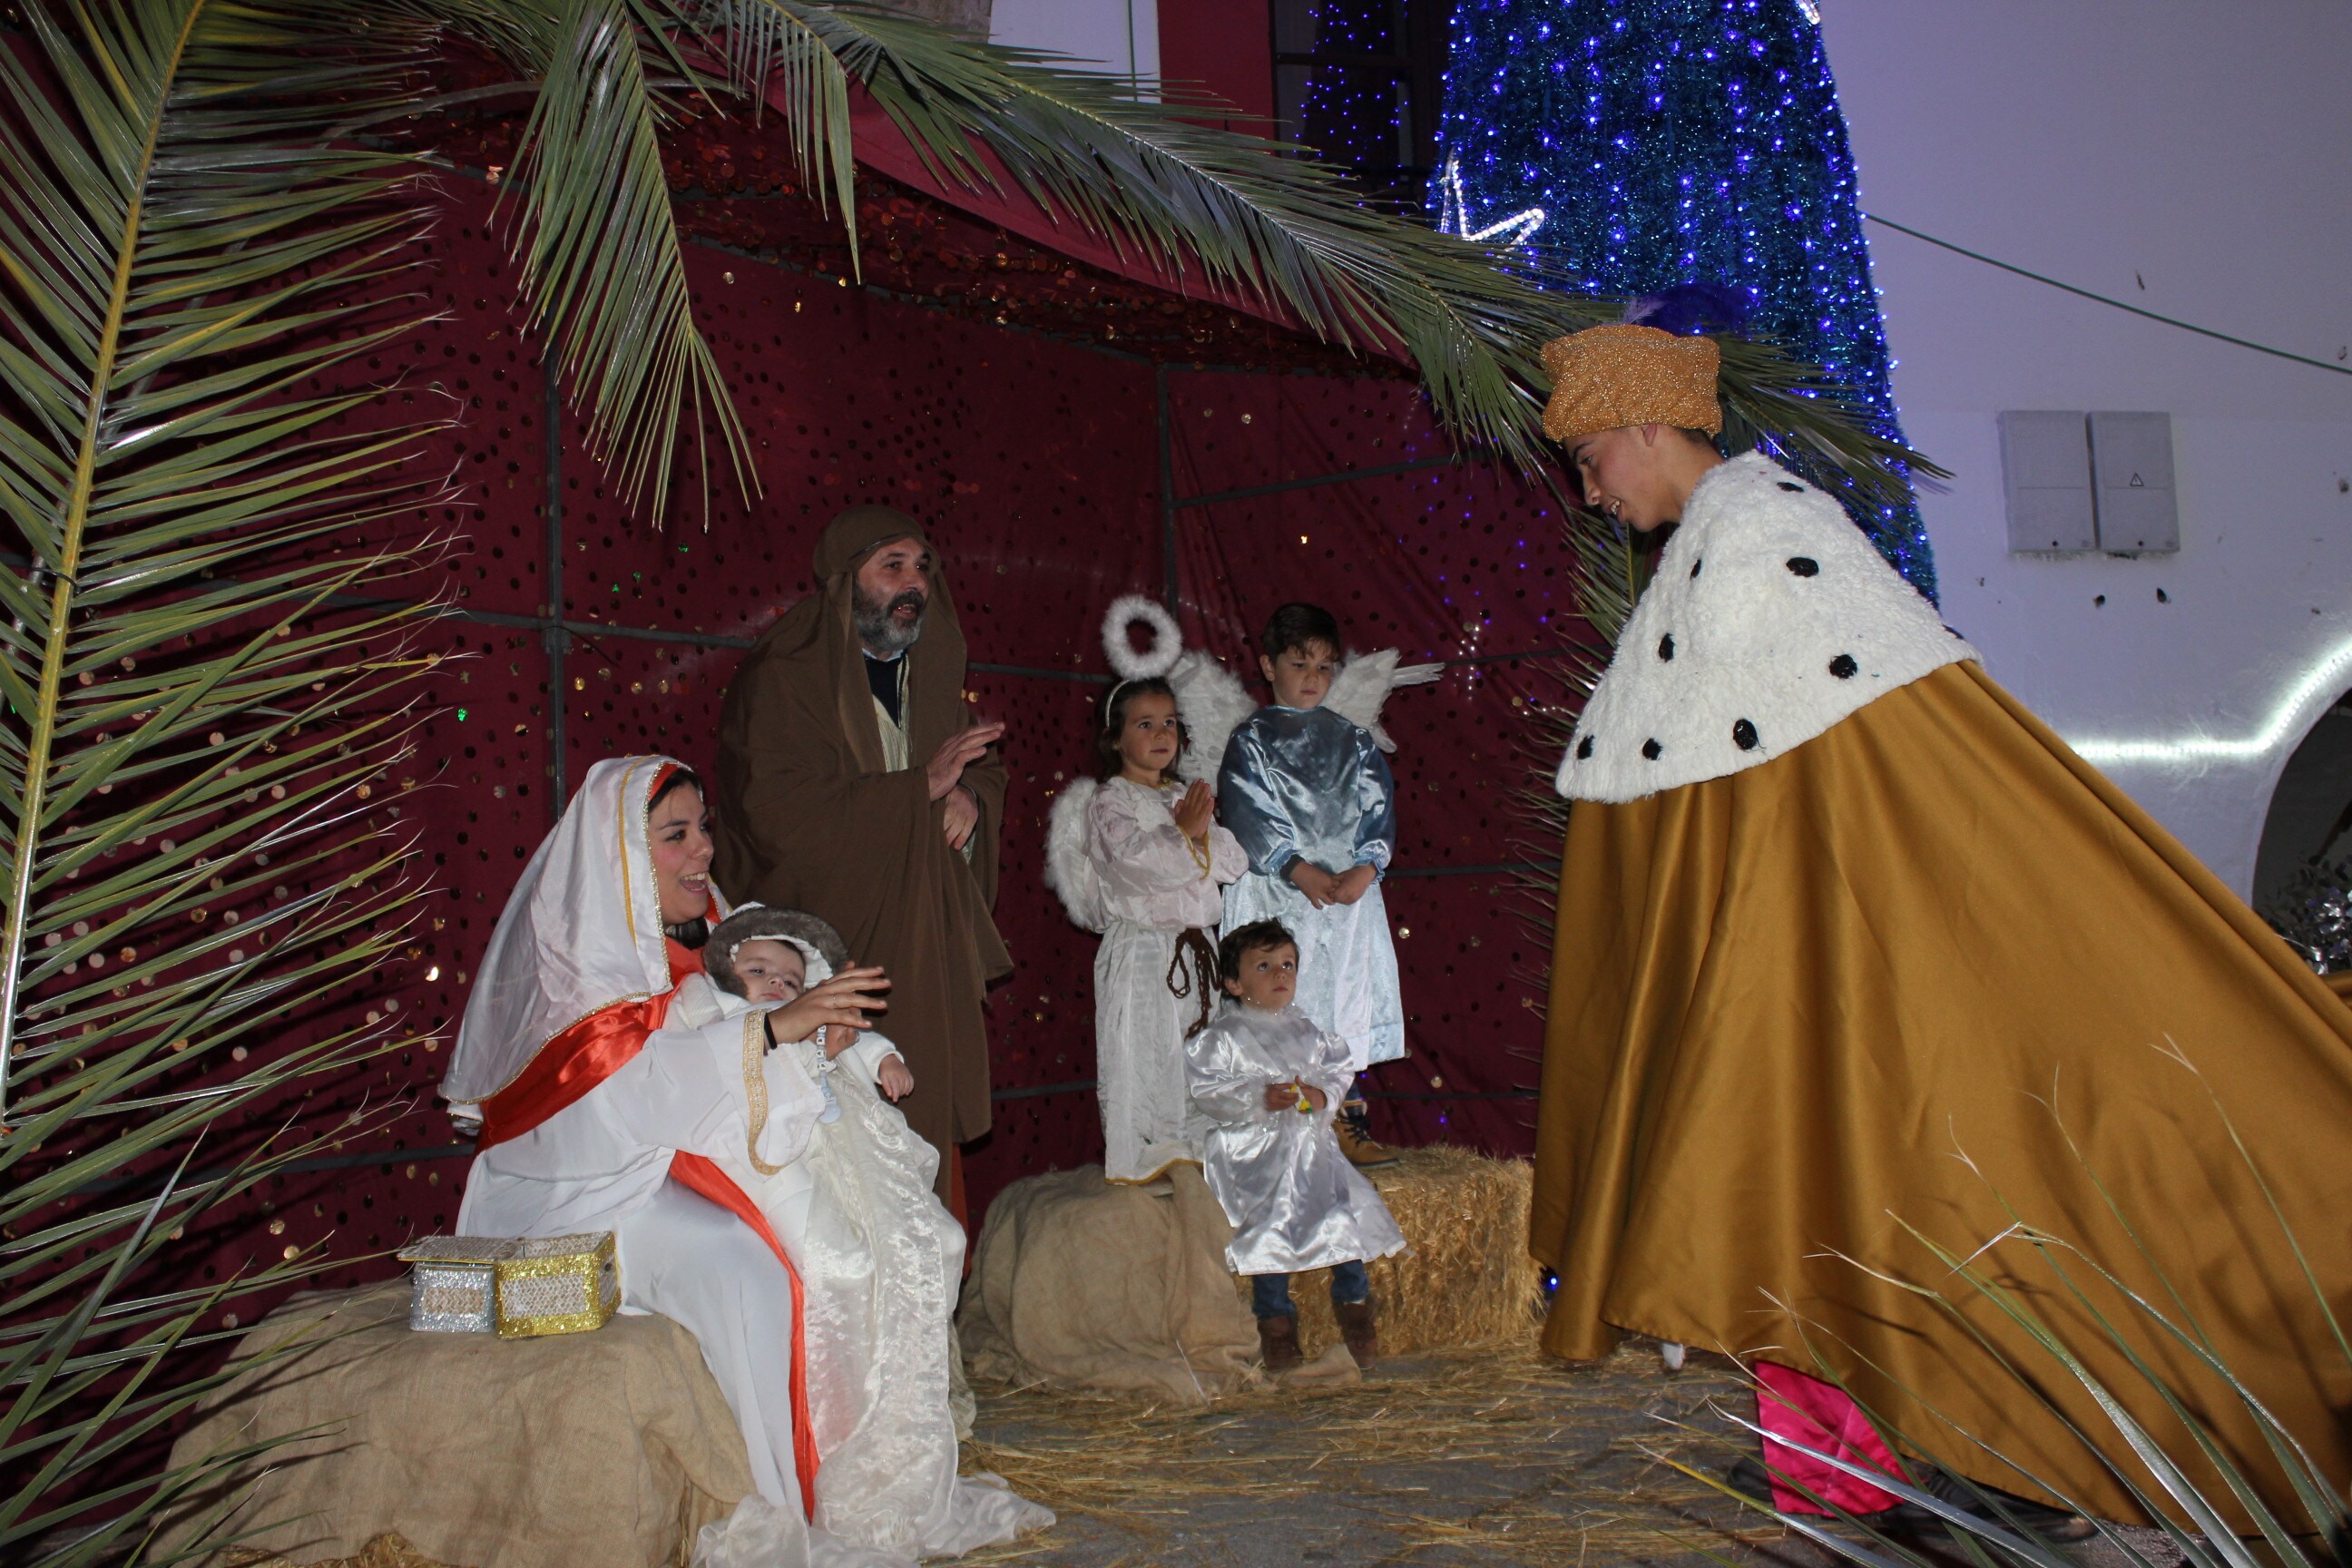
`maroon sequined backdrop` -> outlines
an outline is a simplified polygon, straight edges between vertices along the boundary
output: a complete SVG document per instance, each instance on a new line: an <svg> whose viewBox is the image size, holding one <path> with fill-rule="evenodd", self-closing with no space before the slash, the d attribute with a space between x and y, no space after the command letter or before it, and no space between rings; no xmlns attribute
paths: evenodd
<svg viewBox="0 0 2352 1568"><path fill-rule="evenodd" d="M866 286L846 286L838 236L778 177L780 153L731 140L686 142L677 155L696 295L757 452L761 497L746 505L719 473L707 517L690 496L664 530L630 517L604 489L574 417L553 426L542 368L506 308L511 277L480 179L450 178L430 262L405 280L439 300L447 319L380 363L385 409L456 411L445 453L479 504L439 515L465 542L443 569L452 603L420 754L392 785L436 888L424 930L375 1002L410 1037L371 1082L330 1100L410 1102L389 1134L323 1159L228 1208L188 1265L224 1277L256 1258L323 1241L337 1285L391 1273L386 1249L454 1221L467 1161L434 1095L471 974L517 872L591 761L657 748L706 765L724 688L748 638L812 587L808 556L821 527L846 504L885 500L923 518L941 547L969 637L976 709L1008 721L1009 801L999 920L1018 969L989 999L997 1127L965 1161L972 1215L1020 1175L1099 1159L1091 1028L1091 936L1069 926L1039 877L1044 824L1054 794L1087 756L1090 712L1106 679L1097 626L1116 595L1162 592L1172 567L1187 637L1236 662L1276 603L1306 596L1335 609L1352 646L1448 661L1444 680L1391 697L1402 843L1388 889L1405 983L1411 1058L1377 1074L1376 1128L1393 1138L1527 1152L1540 1029L1530 998L1544 957L1523 930L1512 795L1532 782L1518 707L1560 690L1541 657L1584 634L1569 611L1555 518L1517 483L1449 462L1409 380L1212 307L1176 300L1022 245L900 187L867 181ZM270 1303L233 1302L246 1322Z"/></svg>

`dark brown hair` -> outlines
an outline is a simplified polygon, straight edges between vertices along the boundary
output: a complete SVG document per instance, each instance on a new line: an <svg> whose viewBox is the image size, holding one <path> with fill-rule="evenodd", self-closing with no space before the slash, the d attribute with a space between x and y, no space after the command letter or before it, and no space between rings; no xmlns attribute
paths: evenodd
<svg viewBox="0 0 2352 1568"><path fill-rule="evenodd" d="M1285 946L1297 947L1297 938L1279 920L1268 919L1246 924L1224 934L1219 944L1218 965L1221 981L1238 983L1244 959L1251 952Z"/></svg>
<svg viewBox="0 0 2352 1568"><path fill-rule="evenodd" d="M1132 698L1142 695L1166 696L1173 705L1177 698L1166 679L1153 677L1123 682L1114 688L1105 702L1102 721L1095 742L1097 778L1107 781L1122 773L1125 763L1118 746L1127 719L1127 707ZM1183 722L1179 710L1177 723L1179 748L1177 759L1162 770L1161 785L1178 783L1179 768L1190 741L1190 731Z"/></svg>
<svg viewBox="0 0 2352 1568"><path fill-rule="evenodd" d="M1280 605L1267 620L1260 638L1261 652L1269 659L1278 658L1285 652L1295 650L1304 652L1313 644L1326 645L1336 658L1343 653L1339 623L1330 612L1312 604L1295 602Z"/></svg>
<svg viewBox="0 0 2352 1568"><path fill-rule="evenodd" d="M689 766L677 763L648 801L646 808L649 815L667 795L682 785L691 785L708 802L708 791L699 776Z"/></svg>

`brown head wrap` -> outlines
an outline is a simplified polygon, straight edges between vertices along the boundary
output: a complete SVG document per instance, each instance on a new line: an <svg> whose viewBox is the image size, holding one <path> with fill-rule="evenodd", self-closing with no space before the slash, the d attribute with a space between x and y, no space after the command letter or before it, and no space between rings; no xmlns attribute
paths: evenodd
<svg viewBox="0 0 2352 1568"><path fill-rule="evenodd" d="M1720 433L1724 421L1716 391L1721 353L1717 342L1704 336L1684 336L1637 324L1610 324L1592 328L1547 342L1539 356L1554 384L1541 424L1546 437L1563 443L1597 431L1650 424Z"/></svg>
<svg viewBox="0 0 2352 1568"><path fill-rule="evenodd" d="M868 554L885 543L909 538L929 548L931 543L919 521L890 506L870 504L850 508L836 515L821 536L814 553L814 574L822 585L842 573L854 571ZM940 588L934 572L933 592L936 597Z"/></svg>

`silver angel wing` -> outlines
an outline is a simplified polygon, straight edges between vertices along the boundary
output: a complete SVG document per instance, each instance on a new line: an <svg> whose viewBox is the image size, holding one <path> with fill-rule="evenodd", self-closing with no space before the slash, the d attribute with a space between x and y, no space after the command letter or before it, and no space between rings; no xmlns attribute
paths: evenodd
<svg viewBox="0 0 2352 1568"><path fill-rule="evenodd" d="M1444 672L1442 663L1425 663L1399 667L1400 651L1391 648L1349 657L1335 679L1323 704L1371 733L1382 752L1395 752L1396 744L1380 723L1386 695L1398 687L1433 682Z"/></svg>
<svg viewBox="0 0 2352 1568"><path fill-rule="evenodd" d="M1100 933L1108 925L1097 873L1086 850L1088 808L1099 786L1092 777L1071 780L1057 795L1049 813L1045 879L1076 925Z"/></svg>
<svg viewBox="0 0 2352 1568"><path fill-rule="evenodd" d="M1189 650L1181 656L1166 677L1177 698L1179 711L1190 739L1190 749L1181 768L1183 775L1215 786L1229 738L1235 728L1260 706L1250 697L1239 678L1213 658L1199 650Z"/></svg>

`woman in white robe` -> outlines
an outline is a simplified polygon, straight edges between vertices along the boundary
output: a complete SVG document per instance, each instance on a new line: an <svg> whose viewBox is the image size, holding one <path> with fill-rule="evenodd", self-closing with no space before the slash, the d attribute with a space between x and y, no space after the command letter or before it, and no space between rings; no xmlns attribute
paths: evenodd
<svg viewBox="0 0 2352 1568"><path fill-rule="evenodd" d="M634 756L595 763L562 818L534 855L500 919L469 997L444 1091L461 1118L480 1120L482 1131L458 1220L463 1235L545 1236L608 1229L615 1233L625 1311L662 1313L692 1331L743 1432L757 1491L698 1542L695 1560L712 1568L797 1568L888 1562L808 1527L808 1481L818 1465L794 1344L804 1339L802 1286L761 1215L714 1162L749 1150L766 1164L787 1164L805 1148L824 1101L784 1052L722 1063L693 1032L664 1029L677 981L701 968L692 946L725 906L708 880L710 848L698 781L669 758ZM842 973L774 1016L779 1037L860 1023L884 984L876 970Z"/></svg>

